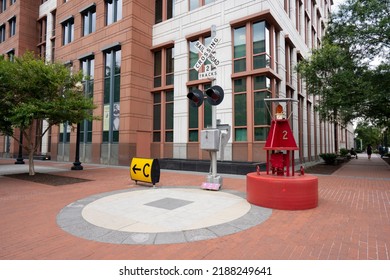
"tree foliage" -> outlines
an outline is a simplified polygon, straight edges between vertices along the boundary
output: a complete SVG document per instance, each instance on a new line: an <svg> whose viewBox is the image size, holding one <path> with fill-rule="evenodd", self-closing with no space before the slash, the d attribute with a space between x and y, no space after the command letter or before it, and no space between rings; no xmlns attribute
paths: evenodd
<svg viewBox="0 0 390 280"><path fill-rule="evenodd" d="M27 53L21 57L16 57L13 62L0 58L0 99L1 113L0 129L4 134L12 136L16 141L20 140L14 137L15 128L19 129L23 134L23 146L29 152L30 175L35 174L33 163L33 156L39 146L39 141L51 126L67 122L75 124L85 119L93 120L92 110L96 107L93 103L92 99L84 96L81 82L82 78L82 73L71 73L67 67L59 63L47 64L42 59L36 59L32 53ZM41 126L44 119L48 123L48 127L44 132Z"/></svg>
<svg viewBox="0 0 390 280"><path fill-rule="evenodd" d="M379 128L368 123L363 121L364 122L359 122L355 130L356 136L357 138L362 140L363 148L362 146L363 150L368 144L370 144L374 147L376 147L380 144L382 144L381 141L381 131Z"/></svg>
<svg viewBox="0 0 390 280"><path fill-rule="evenodd" d="M322 48L314 50L310 58L299 63L297 69L298 71L305 79L309 93L318 97L318 102L316 107L322 119L333 121L341 121L344 125L356 117L356 108L359 101L359 97L362 90L362 79L360 79L364 69L358 68L346 50L326 40L325 40Z"/></svg>
<svg viewBox="0 0 390 280"><path fill-rule="evenodd" d="M321 47L313 51L312 56L298 65L297 70L305 79L309 92L318 96L317 108L322 118L337 120L346 123L357 118L362 118L374 125L388 126L390 121L390 96L389 92L390 84L390 0L347 0L340 7L338 12L332 15Z"/></svg>
<svg viewBox="0 0 390 280"><path fill-rule="evenodd" d="M383 61L388 64L390 59L390 0L346 0L344 4L340 5L338 12L332 15L327 33L331 41L349 49L350 53L360 62L369 62L375 59Z"/></svg>

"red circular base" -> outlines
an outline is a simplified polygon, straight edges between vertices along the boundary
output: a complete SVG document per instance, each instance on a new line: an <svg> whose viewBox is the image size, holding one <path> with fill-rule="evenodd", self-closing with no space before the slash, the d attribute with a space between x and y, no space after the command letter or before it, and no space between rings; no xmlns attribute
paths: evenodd
<svg viewBox="0 0 390 280"><path fill-rule="evenodd" d="M318 206L318 178L314 176L308 175L284 177L272 175L259 175L255 172L247 174L247 201L252 204L268 208L284 210L301 210L314 208Z"/></svg>

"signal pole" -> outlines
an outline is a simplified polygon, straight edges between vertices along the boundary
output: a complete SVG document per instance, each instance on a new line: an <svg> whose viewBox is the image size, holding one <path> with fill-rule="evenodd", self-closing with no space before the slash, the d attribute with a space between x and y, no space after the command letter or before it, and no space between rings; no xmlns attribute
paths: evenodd
<svg viewBox="0 0 390 280"><path fill-rule="evenodd" d="M216 36L216 25L211 25L211 41L209 45L205 46L199 41L196 42L195 46L199 51L201 56L195 64L194 67L198 72L206 60L209 60L211 64L207 64L205 67L205 72L198 74L198 79L203 79L207 78L211 80L212 86L206 90L207 100L212 107L212 127L201 131L201 149L209 151L211 159L210 170L211 171L206 178L206 182L201 185L203 189L219 190L222 184L222 177L217 175L217 152L220 148L221 134L217 126L217 116L215 107L222 102L224 95L223 89L219 86L215 85L216 73L217 73L216 69L219 64L219 60L215 57L215 48L221 39ZM194 107L198 107L202 105L203 101L203 93L198 89L194 89L186 95L190 100L190 105Z"/></svg>

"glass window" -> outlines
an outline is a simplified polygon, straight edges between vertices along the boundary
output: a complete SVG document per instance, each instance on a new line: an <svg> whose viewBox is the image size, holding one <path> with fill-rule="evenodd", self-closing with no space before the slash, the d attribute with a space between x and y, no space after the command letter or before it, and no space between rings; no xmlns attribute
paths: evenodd
<svg viewBox="0 0 390 280"><path fill-rule="evenodd" d="M82 12L83 31L83 36L85 36L96 31L96 6L93 6L87 10Z"/></svg>
<svg viewBox="0 0 390 280"><path fill-rule="evenodd" d="M254 79L254 126L255 124L254 139L256 141L265 141L268 134L271 117L267 109L264 99L271 97L271 92L270 79L265 76L255 76ZM268 108L271 104L267 104Z"/></svg>
<svg viewBox="0 0 390 280"><path fill-rule="evenodd" d="M13 49L11 52L10 50L7 54L9 62L10 61L14 61L15 57L15 53Z"/></svg>
<svg viewBox="0 0 390 280"><path fill-rule="evenodd" d="M253 68L255 69L269 67L270 65L270 44L269 29L265 21L264 21L253 24Z"/></svg>
<svg viewBox="0 0 390 280"><path fill-rule="evenodd" d="M198 54L198 50L195 47L197 40L196 40L194 41L189 42L189 79L190 81L199 79L198 78L198 72L193 68L199 58Z"/></svg>
<svg viewBox="0 0 390 280"><path fill-rule="evenodd" d="M6 0L0 0L0 12L4 12L6 9Z"/></svg>
<svg viewBox="0 0 390 280"><path fill-rule="evenodd" d="M234 131L235 141L247 141L247 105L246 98L247 100L246 89L246 79L241 79L234 80Z"/></svg>
<svg viewBox="0 0 390 280"><path fill-rule="evenodd" d="M169 90L165 92L158 92L154 93L153 98L154 107L153 110L153 142L163 142L161 141L169 142L173 142L174 110L174 90ZM163 119L165 122L165 127L162 126ZM162 139L162 135L165 135L165 139ZM163 116L163 111L162 107L164 110L165 116Z"/></svg>
<svg viewBox="0 0 390 280"><path fill-rule="evenodd" d="M165 142L173 142L173 138L174 118L174 94L173 90L171 90L166 92L166 96L165 105L166 106L165 111Z"/></svg>
<svg viewBox="0 0 390 280"><path fill-rule="evenodd" d="M63 45L66 45L70 43L74 40L74 20L72 17L71 19L67 21L62 23L63 31Z"/></svg>
<svg viewBox="0 0 390 280"><path fill-rule="evenodd" d="M199 0L190 0L189 3L190 1L189 5L190 3L190 11L191 11L199 7L200 6L199 4Z"/></svg>
<svg viewBox="0 0 390 280"><path fill-rule="evenodd" d="M111 143L120 141L119 140L120 108L120 84L121 62L121 49L112 49L105 52L105 64L104 101L103 124L103 142L107 142Z"/></svg>
<svg viewBox="0 0 390 280"><path fill-rule="evenodd" d="M166 85L173 85L174 81L174 49L173 47L171 48L166 49Z"/></svg>
<svg viewBox="0 0 390 280"><path fill-rule="evenodd" d="M205 5L215 2L215 0L191 0L189 1L190 7L189 6L190 10L191 11L204 5Z"/></svg>
<svg viewBox="0 0 390 280"><path fill-rule="evenodd" d="M162 22L163 20L163 0L156 0L155 3L155 22L156 24Z"/></svg>
<svg viewBox="0 0 390 280"><path fill-rule="evenodd" d="M167 0L167 19L169 19L173 17L174 5L173 0Z"/></svg>
<svg viewBox="0 0 390 280"><path fill-rule="evenodd" d="M122 0L106 0L106 25L109 25L118 21L122 19Z"/></svg>
<svg viewBox="0 0 390 280"><path fill-rule="evenodd" d="M155 11L156 9L155 16L155 22L156 24L173 17L173 8L174 10L173 0L156 0L155 3Z"/></svg>
<svg viewBox="0 0 390 280"><path fill-rule="evenodd" d="M154 103L153 112L153 141L156 142L161 142L161 93L155 93L153 96Z"/></svg>
<svg viewBox="0 0 390 280"><path fill-rule="evenodd" d="M9 33L9 37L11 37L15 35L16 35L16 17L13 17L13 18L9 20L9 29L10 27Z"/></svg>
<svg viewBox="0 0 390 280"><path fill-rule="evenodd" d="M246 27L242 27L234 29L234 72L241 72L246 70Z"/></svg>
<svg viewBox="0 0 390 280"><path fill-rule="evenodd" d="M0 26L0 43L4 42L6 37L6 32L5 25L1 25L3 26Z"/></svg>
<svg viewBox="0 0 390 280"><path fill-rule="evenodd" d="M162 84L161 78L162 68L162 60L161 62L162 55L162 51L160 50L155 52L154 53L154 87L160 87Z"/></svg>
<svg viewBox="0 0 390 280"><path fill-rule="evenodd" d="M154 93L153 129L153 142L173 142L173 118L174 110L173 112L174 105L173 101L174 65L174 47L166 47L154 52L154 88L167 87L171 88L164 91Z"/></svg>

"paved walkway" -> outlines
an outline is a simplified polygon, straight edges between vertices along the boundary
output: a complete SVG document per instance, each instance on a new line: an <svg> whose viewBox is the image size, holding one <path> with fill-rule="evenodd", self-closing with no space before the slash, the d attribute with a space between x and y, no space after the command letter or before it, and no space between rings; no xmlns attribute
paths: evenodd
<svg viewBox="0 0 390 280"><path fill-rule="evenodd" d="M84 164L84 171L70 171L71 163L64 163L48 161L36 161L37 171L87 179L91 181L61 186L52 186L13 179L1 175L27 171L27 166L13 165L14 160L0 160L0 259L186 259L323 259L373 259L390 260L390 168L384 161L375 155L370 160L363 154L357 159L353 159L344 165L332 175L319 175L319 206L314 209L299 211L272 210L250 205L245 200L246 181L244 176L223 175L224 181L223 190L218 192L200 190L199 187L204 180L206 174L163 170L156 188L145 185L136 185L129 177L129 168Z"/></svg>

